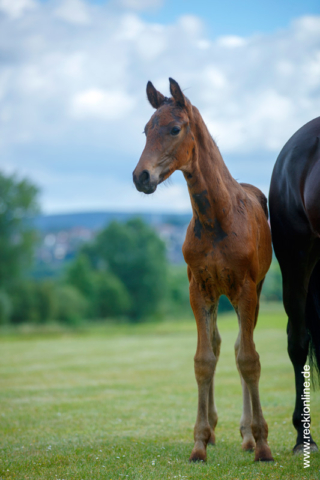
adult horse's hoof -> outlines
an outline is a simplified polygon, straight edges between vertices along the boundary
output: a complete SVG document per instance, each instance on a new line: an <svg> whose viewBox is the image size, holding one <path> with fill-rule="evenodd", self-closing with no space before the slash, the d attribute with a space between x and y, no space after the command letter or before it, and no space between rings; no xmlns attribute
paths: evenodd
<svg viewBox="0 0 320 480"><path fill-rule="evenodd" d="M298 444L297 443L293 449L293 454L295 455L299 455L304 453L304 444L302 443ZM315 442L311 442L310 445L310 449L307 450L311 453L314 452L315 452L319 451L318 450L317 444Z"/></svg>
<svg viewBox="0 0 320 480"><path fill-rule="evenodd" d="M266 445L265 446L259 449L256 449L255 454L255 461L267 462L271 462L275 460L273 459L270 448Z"/></svg>

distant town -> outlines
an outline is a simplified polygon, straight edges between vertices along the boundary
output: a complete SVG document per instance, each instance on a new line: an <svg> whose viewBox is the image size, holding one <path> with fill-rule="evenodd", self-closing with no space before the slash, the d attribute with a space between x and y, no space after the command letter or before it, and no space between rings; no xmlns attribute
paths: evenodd
<svg viewBox="0 0 320 480"><path fill-rule="evenodd" d="M167 256L170 263L177 264L184 262L181 249L185 236L187 227L191 218L191 214L139 213L109 212L86 212L84 213L63 214L55 215L44 215L40 216L35 219L35 225L38 231L39 238L36 253L36 266L35 275L53 275L62 268L65 263L75 257L76 253L83 244L94 239L98 232L105 227L112 221L124 222L132 218L141 218L147 223L153 226L160 237L165 243L167 248Z"/></svg>

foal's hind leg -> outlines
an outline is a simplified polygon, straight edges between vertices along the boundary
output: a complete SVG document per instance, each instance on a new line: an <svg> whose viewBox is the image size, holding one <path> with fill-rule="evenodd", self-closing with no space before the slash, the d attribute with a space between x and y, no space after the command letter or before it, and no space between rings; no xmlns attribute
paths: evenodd
<svg viewBox="0 0 320 480"><path fill-rule="evenodd" d="M215 446L215 428L218 421L218 417L216 408L214 400L214 390L215 370L214 372L209 391L209 397L208 414L209 422L211 429L211 435L210 439L208 443ZM216 363L217 363L220 353L221 338L218 330L217 323L217 305L212 314L212 333L211 337L212 349L214 354L216 358Z"/></svg>
<svg viewBox="0 0 320 480"><path fill-rule="evenodd" d="M240 343L240 330L235 345L235 352L236 362L240 377L242 387L243 401L243 409L241 418L240 423L240 433L243 439L242 445L242 449L246 451L253 451L255 447L255 441L253 436L251 427L252 417L252 412L250 394L247 386L242 376L238 362L238 354ZM255 324L256 326L259 310L259 301L263 283L261 280L257 287L257 304L255 312ZM241 329L240 319L238 314L239 326Z"/></svg>
<svg viewBox="0 0 320 480"><path fill-rule="evenodd" d="M242 376L248 388L250 395L252 407L252 422L251 426L253 435L256 443L255 456L255 461L273 461L272 454L267 442L268 431L268 427L262 413L259 395L259 381L261 368L258 354L253 341L253 333L256 321L257 307L259 301L255 283L251 281L247 281L242 290L242 294L238 306L238 310L240 321L240 343L237 358L239 368Z"/></svg>
<svg viewBox="0 0 320 480"><path fill-rule="evenodd" d="M235 352L236 362L240 377L242 389L243 402L243 406L242 415L240 421L240 433L243 439L242 445L242 449L246 451L253 451L255 447L255 441L251 431L252 414L251 401L249 391L247 386L242 376L238 362L238 355L240 344L240 331L235 344Z"/></svg>
<svg viewBox="0 0 320 480"><path fill-rule="evenodd" d="M206 461L206 447L211 438L211 427L209 421L209 392L212 387L212 380L216 364L216 358L212 348L212 314L214 309L205 302L200 293L197 285L191 279L190 286L190 302L196 319L198 336L196 353L194 359L194 364L195 374L198 386L198 408L197 417L194 429L194 439L195 443L190 457L190 461Z"/></svg>

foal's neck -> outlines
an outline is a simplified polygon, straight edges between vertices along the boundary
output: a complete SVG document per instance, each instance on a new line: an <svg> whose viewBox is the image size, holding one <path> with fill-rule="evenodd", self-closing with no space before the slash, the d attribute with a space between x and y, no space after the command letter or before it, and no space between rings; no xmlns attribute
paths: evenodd
<svg viewBox="0 0 320 480"><path fill-rule="evenodd" d="M240 186L232 177L224 162L217 146L211 136L200 114L197 109L193 106L193 124L191 128L195 138L195 147L193 159L184 171L184 175L187 182L194 216L196 216L203 223L211 223L217 218L221 224L231 212L236 193L239 194Z"/></svg>

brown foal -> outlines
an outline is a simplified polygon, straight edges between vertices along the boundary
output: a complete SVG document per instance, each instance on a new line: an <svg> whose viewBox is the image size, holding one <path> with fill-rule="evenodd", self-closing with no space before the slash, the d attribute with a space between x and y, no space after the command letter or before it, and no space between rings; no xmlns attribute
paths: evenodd
<svg viewBox="0 0 320 480"><path fill-rule="evenodd" d="M267 442L268 428L261 409L259 394L260 363L253 339L253 333L257 320L262 283L270 265L272 256L271 237L267 219L266 199L262 192L253 186L236 182L229 172L199 112L184 95L176 81L169 79L172 98L165 98L149 81L147 85L147 98L156 111L145 127L146 145L132 177L137 189L147 194L153 193L159 184L169 177L176 170L182 170L188 186L193 212L193 216L188 228L183 248L183 254L188 267L188 275L190 286L190 301L197 324L198 339L196 353L194 358L195 374L198 386L198 410L194 433L195 444L190 457L190 461L205 460L207 443L215 444L215 428L217 424L217 412L214 401L214 374L219 355L221 341L217 325L217 308L220 295L227 295L238 316L239 334L235 344L236 364L240 374L243 393L243 411L240 424L240 432L243 439L242 446L244 450L255 450L255 461L273 461L272 455Z"/></svg>

